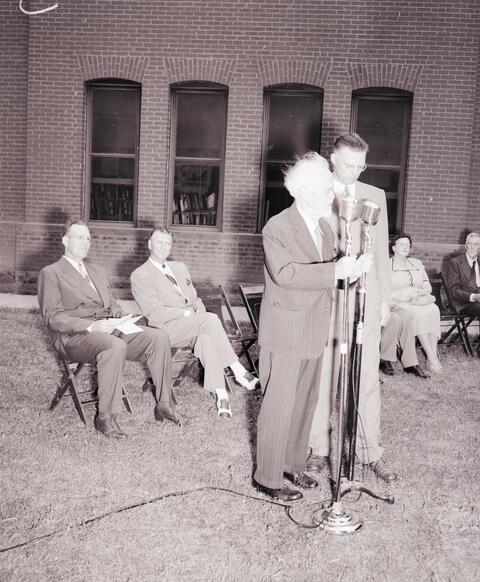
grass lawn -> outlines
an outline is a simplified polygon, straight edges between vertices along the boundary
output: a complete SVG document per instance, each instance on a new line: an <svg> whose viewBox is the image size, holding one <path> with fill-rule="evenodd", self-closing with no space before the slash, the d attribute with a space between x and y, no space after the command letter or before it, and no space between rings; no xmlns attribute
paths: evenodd
<svg viewBox="0 0 480 582"><path fill-rule="evenodd" d="M112 442L93 431L93 408L88 408L89 424L85 428L68 398L63 400L54 412L47 411L61 373L38 313L1 308L0 354L0 581L16 581L274 581L477 581L480 571L478 433L480 410L480 359L468 359L459 347L441 348L445 374L425 380L403 374L397 364L395 377L383 377L382 431L388 458L400 475L399 481L388 486L369 477L365 485L396 496L392 506L365 495L349 494L342 503L347 511L354 511L364 523L358 534L338 536L294 525L281 505L274 504L253 489L251 481L258 397L237 389L233 402L234 419L217 419L213 398L195 384L177 389L178 408L191 419L185 427L154 422L152 397L141 392L145 372L139 364L129 363L126 369L127 389L135 414L123 414L120 425L131 435L126 441ZM293 518L307 523L320 502L331 496L327 479L322 475L319 489L306 493L304 500L294 505Z"/></svg>

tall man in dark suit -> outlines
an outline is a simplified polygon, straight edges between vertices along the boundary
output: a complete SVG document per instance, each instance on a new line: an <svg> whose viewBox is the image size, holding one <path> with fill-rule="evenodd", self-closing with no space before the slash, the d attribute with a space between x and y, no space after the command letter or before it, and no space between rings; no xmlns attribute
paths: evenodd
<svg viewBox="0 0 480 582"><path fill-rule="evenodd" d="M454 306L459 313L479 317L480 315L480 275L478 263L478 257L480 249L480 233L472 232L466 237L465 246L466 252L452 258L449 262L447 268L447 284Z"/></svg>
<svg viewBox="0 0 480 582"><path fill-rule="evenodd" d="M348 277L355 279L371 265L371 256L365 255L360 258L346 257L335 263L333 233L324 218L330 215L333 197L331 176L326 159L311 151L289 169L285 176L285 186L296 201L292 206L269 220L263 230L265 289L261 307L259 327L260 362L260 378L264 396L258 419L256 469L254 477L254 487L273 498L292 501L302 498L301 491L283 486L283 478L302 488L312 488L319 484L305 473L308 439L318 393L323 350L326 342L331 310L332 293L336 280Z"/></svg>
<svg viewBox="0 0 480 582"><path fill-rule="evenodd" d="M339 200L348 195L358 200L367 199L380 206L379 222L370 229L373 246L373 266L366 278L365 324L363 331L363 345L358 412L359 416L356 453L362 464L387 483L397 478L396 473L384 463L382 458L383 448L380 443L380 411L381 407L379 377L380 343L381 326L387 322L390 314L390 271L388 259L388 226L385 191L358 181L359 176L366 168L367 143L357 134L344 134L336 140L331 158L334 171L333 186L335 197L329 222L336 236L339 251L345 252L344 232L339 215ZM313 452L307 463L309 470L319 470L328 466L329 444L329 422L332 398L336 394L340 355L338 348L343 316L343 290L336 289L332 320L324 359L319 399L313 422L310 443ZM362 250L362 227L359 219L351 224L352 253L357 254ZM350 293L351 301L349 319L353 324L354 316L355 293Z"/></svg>
<svg viewBox="0 0 480 582"><path fill-rule="evenodd" d="M98 409L94 426L108 438L120 439L126 436L117 423L116 417L122 410L123 371L125 360L146 361L156 390L155 418L160 421L166 419L178 424L178 420L171 406L171 349L167 334L161 331L142 327L140 331L127 335L117 331L115 318L122 316L122 310L113 297L106 272L102 267L86 259L90 248L90 233L86 224L80 220L72 219L65 224L62 240L65 251L60 260L43 268L40 272L38 282L38 298L43 318L51 333L55 348L69 360L77 362L96 362L98 374Z"/></svg>

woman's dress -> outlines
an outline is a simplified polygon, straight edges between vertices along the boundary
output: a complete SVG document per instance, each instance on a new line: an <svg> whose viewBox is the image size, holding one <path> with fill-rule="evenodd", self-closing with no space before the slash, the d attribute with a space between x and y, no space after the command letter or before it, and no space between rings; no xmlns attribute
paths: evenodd
<svg viewBox="0 0 480 582"><path fill-rule="evenodd" d="M438 307L435 303L428 303L424 305L415 305L407 301L402 299L408 295L409 289L416 288L420 289L426 285L431 289L428 279L428 276L422 263L419 259L407 257L405 266L401 265L392 257L390 260L391 264L391 283L393 302L393 309L403 309L409 312L412 316L413 326L415 335L424 334L433 334L438 340L440 337L440 315Z"/></svg>

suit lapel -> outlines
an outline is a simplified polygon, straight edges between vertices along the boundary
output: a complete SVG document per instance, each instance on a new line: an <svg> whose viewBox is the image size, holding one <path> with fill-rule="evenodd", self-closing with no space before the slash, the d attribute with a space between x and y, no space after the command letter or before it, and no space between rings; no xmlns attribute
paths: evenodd
<svg viewBox="0 0 480 582"><path fill-rule="evenodd" d="M99 295L105 307L109 305L109 295L107 286L105 278L102 276L100 276L98 272L91 264L85 263L86 269L97 291L97 293L92 289L88 281L84 281L87 283L89 291L95 296Z"/></svg>
<svg viewBox="0 0 480 582"><path fill-rule="evenodd" d="M300 246L306 256L313 261L320 261L320 256L317 247L303 219L294 203L288 210L288 215L291 227L298 245Z"/></svg>
<svg viewBox="0 0 480 582"><path fill-rule="evenodd" d="M167 298L169 294L173 298L178 298L181 294L174 284L170 282L164 274L149 260L146 263L147 268L160 293L162 297L166 294ZM172 272L174 272L175 278L177 278L176 274L172 268Z"/></svg>
<svg viewBox="0 0 480 582"><path fill-rule="evenodd" d="M93 290L87 280L83 277L80 274L71 263L62 257L59 263L61 267L61 273L63 278L66 283L92 300L99 303L101 298L99 294ZM91 269L87 268L87 272L91 275ZM91 276L93 283L96 284L93 278Z"/></svg>

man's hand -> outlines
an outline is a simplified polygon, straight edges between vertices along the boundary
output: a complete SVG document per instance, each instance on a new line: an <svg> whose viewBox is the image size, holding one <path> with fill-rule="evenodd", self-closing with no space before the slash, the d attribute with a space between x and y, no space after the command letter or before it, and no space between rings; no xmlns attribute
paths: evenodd
<svg viewBox="0 0 480 582"><path fill-rule="evenodd" d="M357 260L356 255L343 257L335 263L335 277L338 279L349 279L353 282L360 277L362 273L367 273L371 268L373 260L373 256L370 254L361 255Z"/></svg>
<svg viewBox="0 0 480 582"><path fill-rule="evenodd" d="M382 301L381 306L381 326L384 327L387 323L390 318L391 313L390 309L390 305Z"/></svg>
<svg viewBox="0 0 480 582"><path fill-rule="evenodd" d="M480 302L480 294L478 293L476 294L472 294L472 301L475 302Z"/></svg>
<svg viewBox="0 0 480 582"><path fill-rule="evenodd" d="M115 330L116 323L107 319L100 319L91 324L89 328L89 332L98 332L110 334Z"/></svg>

